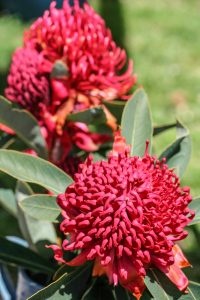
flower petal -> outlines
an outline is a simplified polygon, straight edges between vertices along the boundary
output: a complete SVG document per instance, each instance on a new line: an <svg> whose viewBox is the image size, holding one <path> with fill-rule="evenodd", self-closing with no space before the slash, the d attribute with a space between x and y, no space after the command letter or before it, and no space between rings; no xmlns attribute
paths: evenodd
<svg viewBox="0 0 200 300"><path fill-rule="evenodd" d="M138 300L140 299L146 287L144 283L144 278L141 276L137 276L134 281L125 285L123 285L123 287L129 290L136 298Z"/></svg>
<svg viewBox="0 0 200 300"><path fill-rule="evenodd" d="M66 262L64 263L70 266L79 266L83 264L87 261L87 254L90 252L87 250L85 251L83 251L77 256L69 262L64 261Z"/></svg>
<svg viewBox="0 0 200 300"><path fill-rule="evenodd" d="M106 274L106 268L101 265L100 260L98 257L97 259L95 259L93 270L92 275L94 277L98 276L102 276L102 275Z"/></svg>
<svg viewBox="0 0 200 300"><path fill-rule="evenodd" d="M122 258L118 260L118 267L119 281L121 285L132 292L134 296L139 300L145 288L144 279L134 265L127 257L122 257Z"/></svg>
<svg viewBox="0 0 200 300"><path fill-rule="evenodd" d="M90 134L86 134L84 133L78 132L77 134L76 132L75 138L76 139L74 139L77 146L81 149L85 151L96 151L98 150L98 146L94 144L94 143L90 136L88 135Z"/></svg>
<svg viewBox="0 0 200 300"><path fill-rule="evenodd" d="M167 268L162 267L160 268L162 272L164 272L167 277L175 284L180 291L185 291L189 283L187 278L185 274L183 272L178 265L179 264L174 263L174 264Z"/></svg>
<svg viewBox="0 0 200 300"><path fill-rule="evenodd" d="M65 260L63 258L63 252L61 248L59 246L55 245L46 245L46 248L51 248L54 252L54 259L62 263L65 263Z"/></svg>
<svg viewBox="0 0 200 300"><path fill-rule="evenodd" d="M121 136L121 131L116 131L118 132L115 132L114 138L113 149L110 153L111 157L113 154L113 156L117 156L121 153L124 153L125 151L129 152L130 150L130 146L127 146L125 137Z"/></svg>
<svg viewBox="0 0 200 300"><path fill-rule="evenodd" d="M5 125L1 123L0 124L0 130L1 130L11 135L15 135L15 132L11 129Z"/></svg>
<svg viewBox="0 0 200 300"><path fill-rule="evenodd" d="M177 245L174 245L172 250L173 250L175 261L176 264L181 268L182 268L186 267L191 266L191 265L186 258L183 253L180 247L176 244Z"/></svg>

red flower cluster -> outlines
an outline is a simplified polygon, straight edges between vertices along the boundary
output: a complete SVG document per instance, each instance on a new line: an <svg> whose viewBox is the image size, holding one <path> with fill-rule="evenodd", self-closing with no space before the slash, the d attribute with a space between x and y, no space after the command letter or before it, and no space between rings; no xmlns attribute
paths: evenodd
<svg viewBox="0 0 200 300"><path fill-rule="evenodd" d="M18 103L33 113L37 114L40 111L35 111L40 104L40 103L45 106L50 106L50 88L48 80L46 75L40 70L40 66L43 59L41 55L37 51L33 49L17 49L13 57L12 64L11 63L10 73L8 77L8 87L5 91L6 96L12 101Z"/></svg>
<svg viewBox="0 0 200 300"><path fill-rule="evenodd" d="M165 163L148 154L148 144L144 157L130 157L129 148L122 137L116 135L113 150L110 154L107 161L94 162L90 156L84 164L79 165L79 171L75 176L74 183L67 188L65 193L58 196L57 201L62 210L62 214L64 219L60 226L61 231L71 238L63 241L62 248L55 246L50 246L55 252L55 256L57 260L72 266L77 266L88 260L95 260L93 274L97 276L107 274L109 281L115 285L119 283L133 293L139 299L145 287L144 278L149 267L156 267L166 274L173 283L183 292L188 286L188 279L180 269L189 265L176 241L184 239L188 234L183 228L193 219L194 213L187 207L191 200L190 191L188 187L181 188L179 179ZM80 254L70 262L66 262L63 257L63 251L81 250Z"/></svg>
<svg viewBox="0 0 200 300"><path fill-rule="evenodd" d="M132 61L129 61L127 70L122 72L127 60L125 51L119 48L113 40L110 30L106 28L104 20L86 3L83 8L78 5L79 1L75 0L74 8L69 5L68 0L64 0L62 9L56 9L56 2L51 2L50 9L34 22L24 36L24 47L14 53L8 79L8 86L5 92L6 97L12 101L20 104L34 114L39 121L50 151L50 158L53 162L58 163L52 158L51 153L55 156L64 156L68 155L74 144L87 151L95 151L100 145L111 138L107 135L93 135L85 125L80 128L80 124L73 123L73 126L65 122L68 114L102 104L102 100L127 99L127 94L136 81L136 77L133 73ZM112 115L107 112L108 124L114 127ZM77 138L72 136L81 136L81 144Z"/></svg>

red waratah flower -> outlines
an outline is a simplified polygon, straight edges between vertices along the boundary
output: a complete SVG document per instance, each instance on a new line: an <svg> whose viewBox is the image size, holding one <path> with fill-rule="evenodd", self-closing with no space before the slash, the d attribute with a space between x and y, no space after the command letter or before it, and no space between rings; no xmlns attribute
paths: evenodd
<svg viewBox="0 0 200 300"><path fill-rule="evenodd" d="M110 30L106 28L104 20L93 10L91 6L85 3L83 8L79 6L79 1L75 0L75 3L73 7L69 5L68 0L63 0L63 9L57 9L55 0L51 3L49 11L45 12L42 18L37 19L25 34L24 46L32 49L36 49L47 60L53 64L49 68L49 72L52 72L52 86L56 91L53 95L52 101L66 101L66 97L73 102L73 110L77 110L81 109L100 104L103 99L111 100L116 98L127 99L127 93L136 82L136 77L133 73L132 61L129 61L127 71L122 73L122 70L126 64L127 58L125 50L119 48L113 40ZM59 96L57 90L61 91Z"/></svg>
<svg viewBox="0 0 200 300"><path fill-rule="evenodd" d="M32 112L38 120L47 143L50 155L50 160L58 165L70 152L74 144L85 151L96 151L102 143L111 139L109 135L91 133L86 125L74 122L73 126L65 122L68 114L102 104L102 100L127 99L129 91L136 81L136 77L133 73L132 61L129 61L127 71L123 71L127 61L125 50L119 48L113 40L110 30L106 28L104 20L87 4L80 8L77 0L72 8L69 4L68 0L64 0L62 9L57 9L55 1L51 3L50 8L44 15L36 20L25 34L23 48L19 49L14 53L8 79L8 86L4 93L8 99L21 105ZM116 129L116 120L104 106L109 126Z"/></svg>
<svg viewBox="0 0 200 300"><path fill-rule="evenodd" d="M28 49L17 49L13 56L9 75L8 76L8 87L5 91L5 94L8 99L14 102L18 103L35 114L39 114L39 105L43 105L47 107L50 105L50 87L48 79L45 73L41 69L41 65L43 60L42 56L35 50L26 48Z"/></svg>
<svg viewBox="0 0 200 300"><path fill-rule="evenodd" d="M123 138L118 135L115 139L113 150L108 157L108 161L94 162L90 156L84 164L79 165L79 171L74 177L74 183L67 188L65 193L58 196L57 201L62 210L63 221L60 226L61 231L71 238L63 241L62 248L54 245L50 246L55 252L55 259L72 266L77 266L88 260L94 260L93 276L107 274L109 281L115 285L119 283L133 293L139 299L145 287L144 278L149 267L159 268L182 292L186 290L189 281L180 268L190 266L176 242L183 239L188 235L184 228L194 217L194 213L188 208L188 204L191 200L190 191L188 187L181 188L179 179L165 163L148 154L148 145L143 157L131 157L129 149ZM66 262L63 257L64 251L81 250L80 254L70 262Z"/></svg>

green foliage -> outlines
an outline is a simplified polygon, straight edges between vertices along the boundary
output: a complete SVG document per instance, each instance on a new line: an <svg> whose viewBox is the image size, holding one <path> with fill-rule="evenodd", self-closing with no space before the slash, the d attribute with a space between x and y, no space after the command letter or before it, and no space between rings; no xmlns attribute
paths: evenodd
<svg viewBox="0 0 200 300"><path fill-rule="evenodd" d="M48 274L52 274L55 270L55 268L51 265L52 264L31 250L11 241L8 240L2 237L0 237L0 261L5 264L14 265L18 266L32 270Z"/></svg>
<svg viewBox="0 0 200 300"><path fill-rule="evenodd" d="M145 283L147 287L152 295L154 300L161 300L159 299L168 300L196 300L200 299L200 285L197 283L191 281L188 288L187 287L188 293L180 292L176 287L164 274L157 270L150 269L146 277L145 278Z"/></svg>
<svg viewBox="0 0 200 300"><path fill-rule="evenodd" d="M53 224L49 222L45 222L41 220L39 220L23 212L21 208L21 203L29 196L33 194L33 192L28 184L23 182L18 181L17 183L16 190L16 197L18 214L17 215L21 231L25 239L29 244L29 245L32 250L37 251L41 254L44 254L45 257L47 257L47 252L49 252L45 247L46 244L53 243L55 244L57 238L55 230Z"/></svg>
<svg viewBox="0 0 200 300"><path fill-rule="evenodd" d="M20 204L21 207L26 214L36 219L54 222L58 222L58 218L61 212L61 208L57 205L56 201L56 197L47 195L42 195L36 194L38 195L33 195L22 200Z"/></svg>
<svg viewBox="0 0 200 300"><path fill-rule="evenodd" d="M160 159L165 158L166 158L166 163L168 164L169 168L175 168L175 170L179 177L182 177L186 169L190 159L191 153L191 146L192 148L191 138L187 129L179 122L178 121L176 126L177 134L177 139L161 154Z"/></svg>
<svg viewBox="0 0 200 300"><path fill-rule="evenodd" d="M35 118L27 111L23 109L17 107L11 102L4 98L5 97L0 96L0 122L12 129L18 136L29 148L34 149L42 158L47 158L46 144L42 136L40 128Z"/></svg>
<svg viewBox="0 0 200 300"><path fill-rule="evenodd" d="M116 101L103 101L103 103L107 108L113 115L117 120L117 123L120 124L121 124L121 120L124 107L125 107L126 101L120 101L114 100Z"/></svg>
<svg viewBox="0 0 200 300"><path fill-rule="evenodd" d="M29 298L29 300L44 300L42 299L57 300L63 299L70 300L80 300L85 291L86 291L88 282L91 274L91 264L86 265L88 266L84 265L78 268L73 272L69 274L67 273L62 276L57 280L52 283Z"/></svg>
<svg viewBox="0 0 200 300"><path fill-rule="evenodd" d="M63 193L68 185L72 183L72 179L68 175L58 168L49 162L37 157L33 157L33 156L15 151L9 150L0 150L0 170L6 173L19 180L27 182L35 183L45 188L50 191L54 192L56 194Z"/></svg>
<svg viewBox="0 0 200 300"><path fill-rule="evenodd" d="M13 189L8 189L3 187L1 188L0 189L0 204L10 213L14 216L18 215L17 214L17 210L15 196L12 190Z"/></svg>
<svg viewBox="0 0 200 300"><path fill-rule="evenodd" d="M106 122L106 116L102 108L100 107L96 107L90 109L81 111L76 113L69 114L67 118L67 121L81 122L87 124L102 124Z"/></svg>
<svg viewBox="0 0 200 300"><path fill-rule="evenodd" d="M153 132L151 117L149 107L147 96L143 89L140 89L135 92L130 100L126 104L123 112L121 126L122 130L122 134L126 139L127 144L131 144L131 155L143 156L146 146L147 139L150 143L149 147L149 151L151 154L151 140Z"/></svg>
<svg viewBox="0 0 200 300"><path fill-rule="evenodd" d="M189 207L190 209L195 211L195 216L193 220L191 220L193 221L189 223L189 226L200 223L200 197L196 198L195 197L189 205Z"/></svg>

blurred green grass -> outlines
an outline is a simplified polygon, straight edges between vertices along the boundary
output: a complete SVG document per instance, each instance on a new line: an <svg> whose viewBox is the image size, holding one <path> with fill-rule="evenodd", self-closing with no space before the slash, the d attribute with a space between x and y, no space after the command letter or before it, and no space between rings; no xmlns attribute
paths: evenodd
<svg viewBox="0 0 200 300"><path fill-rule="evenodd" d="M103 14L108 24L112 29L114 37L117 41L126 47L129 57L134 59L135 67L135 71L138 75L138 83L144 86L149 96L152 112L154 124L157 125L172 122L177 117L187 125L191 132L193 140L193 155L191 161L184 178L183 183L191 186L193 195L200 194L199 178L200 178L199 156L200 138L199 140L200 128L200 40L199 28L200 20L199 16L200 8L200 2L197 0L154 0L153 2L148 0L136 0L91 0L90 2L95 9ZM0 18L0 35L1 39L0 48L0 73L1 77L0 84L1 91L5 83L6 75L10 60L11 54L14 49L22 44L22 36L25 25L16 17L5 16ZM171 131L155 140L155 147L158 153L175 137L175 132Z"/></svg>

